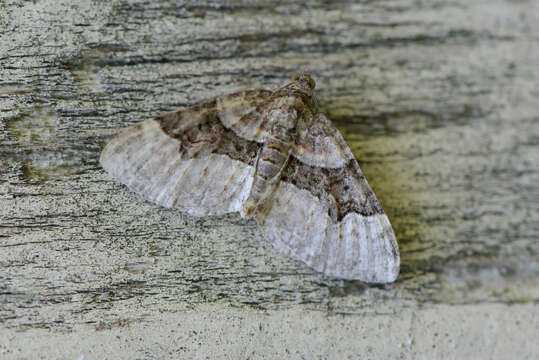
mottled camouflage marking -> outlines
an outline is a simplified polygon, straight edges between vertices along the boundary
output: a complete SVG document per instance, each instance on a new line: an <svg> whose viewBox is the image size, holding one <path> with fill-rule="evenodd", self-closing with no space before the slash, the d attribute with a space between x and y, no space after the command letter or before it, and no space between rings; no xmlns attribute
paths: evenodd
<svg viewBox="0 0 539 360"><path fill-rule="evenodd" d="M101 161L105 169L148 200L167 207L177 207L198 216L239 211L243 217L254 217L268 240L282 253L303 261L311 267L328 275L371 282L393 282L398 275L400 262L398 247L391 225L346 143L335 127L319 110L318 103L313 93L315 83L308 74L297 74L292 82L276 90L249 90L228 95L144 122L129 129L111 141L103 151Z"/></svg>
<svg viewBox="0 0 539 360"><path fill-rule="evenodd" d="M302 87L287 87L276 92L290 95L278 97L274 92L266 90L252 90L230 94L219 99L222 105L226 104L231 113L241 116L238 123L249 123L255 119L255 114L265 109L263 128L268 128L268 136L263 144L242 138L222 124L217 106L217 98L177 112L169 113L157 118L164 132L173 137L181 140L180 153L184 158L203 157L212 154L222 154L255 167L254 180L246 205L245 216L250 216L267 201L275 187L280 180L290 183L301 189L308 190L315 196L328 202L328 212L333 220L339 221L351 211L366 216L384 213L382 207L366 181L355 159L347 160L345 166L333 169L307 165L293 157L287 165L292 148L296 142L300 145L307 147L308 152L324 152L328 149L317 140L321 137L327 137L333 134L318 128L300 138L297 127L298 117L305 117L302 112L309 108L309 116L313 110L306 102L312 89L305 87L306 80ZM353 191L346 183L352 177L365 184L361 191ZM193 118L198 118L197 123L193 125ZM242 110L237 109L237 104L241 104ZM251 109L244 115L246 108ZM255 121L261 121L259 116ZM276 99L280 100L274 105Z"/></svg>
<svg viewBox="0 0 539 360"><path fill-rule="evenodd" d="M183 110L169 113L154 119L159 122L160 126L165 133L173 138L180 140L180 144L178 150L182 157L187 158L200 158L212 154L223 154L235 159L254 166L261 144L239 137L231 130L223 126L219 118L215 99ZM243 97L243 93L227 95L229 97Z"/></svg>

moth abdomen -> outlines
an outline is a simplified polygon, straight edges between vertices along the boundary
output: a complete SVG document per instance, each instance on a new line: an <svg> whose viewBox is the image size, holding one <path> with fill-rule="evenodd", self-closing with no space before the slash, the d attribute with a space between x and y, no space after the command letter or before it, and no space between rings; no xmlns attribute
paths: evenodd
<svg viewBox="0 0 539 360"><path fill-rule="evenodd" d="M255 168L254 178L249 195L243 207L242 214L245 217L252 217L256 211L262 209L264 204L274 191L280 180L281 174L290 156L290 150L292 146L292 141L285 141L272 137L270 137L263 146L259 155Z"/></svg>

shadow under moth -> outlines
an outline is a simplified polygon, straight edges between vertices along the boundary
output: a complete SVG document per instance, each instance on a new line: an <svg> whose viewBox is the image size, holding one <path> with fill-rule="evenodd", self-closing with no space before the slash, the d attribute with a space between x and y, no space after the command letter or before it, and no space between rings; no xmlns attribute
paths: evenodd
<svg viewBox="0 0 539 360"><path fill-rule="evenodd" d="M336 128L320 111L314 93L315 83L309 74L296 74L291 82L275 90L257 89L233 93L175 112L168 113L132 126L113 139L103 150L100 161L103 167L118 180L149 201L168 208L176 208L196 216L219 215L238 211L243 218L254 218L266 238L278 252L303 262L311 268L330 276L376 283L394 282L399 272L400 258L396 239L388 219L361 171L350 149Z"/></svg>

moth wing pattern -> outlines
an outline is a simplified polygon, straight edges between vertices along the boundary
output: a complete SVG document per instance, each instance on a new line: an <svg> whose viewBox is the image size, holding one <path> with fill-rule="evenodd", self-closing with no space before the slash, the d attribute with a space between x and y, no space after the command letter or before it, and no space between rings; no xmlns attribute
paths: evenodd
<svg viewBox="0 0 539 360"><path fill-rule="evenodd" d="M366 216L352 212L336 223L327 213L327 207L307 191L295 188L288 183L282 182L276 192L273 206L269 213L256 217L264 235L278 252L303 262L312 268L327 275L352 280L358 279L372 283L386 283L395 281L399 271L399 256L395 238L386 214Z"/></svg>
<svg viewBox="0 0 539 360"><path fill-rule="evenodd" d="M252 180L253 167L248 160L256 156L257 147L239 149L247 159L239 160L218 152L227 146L221 146L223 142L230 146L227 136L231 136L215 116L215 100L176 112L166 114L160 118L150 119L129 128L110 141L102 152L100 160L103 168L121 182L150 202L169 208L177 208L195 216L218 215L239 211L249 191Z"/></svg>
<svg viewBox="0 0 539 360"><path fill-rule="evenodd" d="M245 139L261 143L267 138L268 128L267 129L268 120L267 116L268 108L272 103L274 93L272 91L263 89L252 89L223 96L216 99L216 108L218 112L218 116L222 124L239 136Z"/></svg>
<svg viewBox="0 0 539 360"><path fill-rule="evenodd" d="M268 213L260 213L256 218L265 236L279 252L304 262L312 268L325 274L347 279L360 279L365 282L380 283L393 282L399 274L400 257L395 236L388 219L362 173L351 151L339 132L324 115L320 114L314 121L312 126L301 136L298 143L301 148L293 154L298 159L291 161L273 198L274 201Z"/></svg>
<svg viewBox="0 0 539 360"><path fill-rule="evenodd" d="M229 94L182 110L144 121L125 130L107 144L100 159L103 168L121 182L150 202L169 208L177 208L195 216L218 215L241 211L252 190L259 156L271 134L272 111L283 97L283 92L258 89ZM397 242L389 221L376 197L365 179L353 154L337 129L315 106L303 118L304 124L298 123L298 135L291 149L285 166L279 174L279 181L267 204L253 215L267 240L281 253L301 261L316 270L331 276L377 283L393 282L399 273L400 260Z"/></svg>
<svg viewBox="0 0 539 360"><path fill-rule="evenodd" d="M338 168L343 166L351 159L355 159L348 146L336 128L326 116L322 113L318 113L311 124L302 131L293 152L294 157L307 164L314 166L328 168Z"/></svg>

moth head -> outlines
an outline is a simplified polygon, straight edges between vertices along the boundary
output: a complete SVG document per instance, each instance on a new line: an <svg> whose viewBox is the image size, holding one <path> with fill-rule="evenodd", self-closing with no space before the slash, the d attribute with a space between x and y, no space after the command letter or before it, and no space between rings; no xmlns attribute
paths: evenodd
<svg viewBox="0 0 539 360"><path fill-rule="evenodd" d="M313 80L309 73L297 73L292 77L292 81L298 85L306 90L310 90L309 91L314 89L316 85L315 81Z"/></svg>

